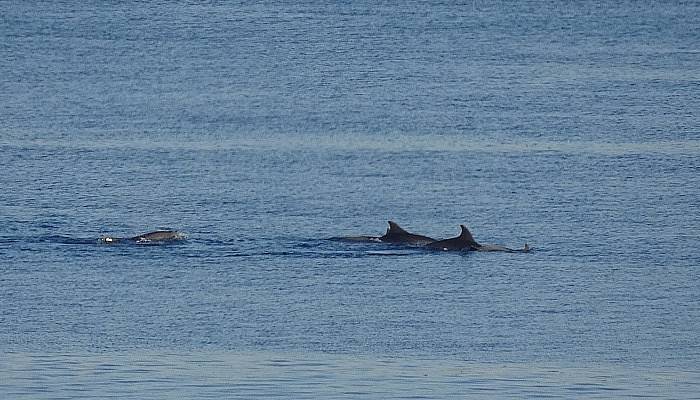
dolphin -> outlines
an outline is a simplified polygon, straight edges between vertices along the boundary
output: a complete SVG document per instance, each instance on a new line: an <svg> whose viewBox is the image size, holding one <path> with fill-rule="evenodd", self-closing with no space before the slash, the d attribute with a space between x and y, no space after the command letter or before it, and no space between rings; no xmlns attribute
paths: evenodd
<svg viewBox="0 0 700 400"><path fill-rule="evenodd" d="M408 245L423 246L436 240L429 237L408 232L393 221L388 221L389 226L386 232L383 236L355 236L336 238L338 240L358 242L373 242L399 244L406 244Z"/></svg>
<svg viewBox="0 0 700 400"><path fill-rule="evenodd" d="M379 241L387 243L408 244L412 245L423 246L436 241L435 239L429 237L408 232L393 221L388 221L389 226L386 232L383 236L379 237Z"/></svg>
<svg viewBox="0 0 700 400"><path fill-rule="evenodd" d="M135 236L129 239L138 242L152 242L169 241L180 240L185 239L185 235L181 232L172 230L159 230Z"/></svg>
<svg viewBox="0 0 700 400"><path fill-rule="evenodd" d="M433 242L425 245L426 248L435 250L448 251L470 251L493 252L528 252L530 249L527 243L525 244L523 249L511 249L501 245L485 244L480 244L476 242L471 233L465 225L460 225L461 231L460 235L457 237Z"/></svg>
<svg viewBox="0 0 700 400"><path fill-rule="evenodd" d="M128 241L139 243L143 243L166 242L186 239L186 235L181 232L173 230L158 230L126 238L122 238L110 236L103 236L100 238L100 242L105 243L114 243Z"/></svg>

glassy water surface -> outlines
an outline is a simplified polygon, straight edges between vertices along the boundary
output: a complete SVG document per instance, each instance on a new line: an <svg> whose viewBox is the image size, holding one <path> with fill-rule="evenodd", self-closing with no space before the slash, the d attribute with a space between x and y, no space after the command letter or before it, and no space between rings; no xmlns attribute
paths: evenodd
<svg viewBox="0 0 700 400"><path fill-rule="evenodd" d="M493 2L385 4L359 2L331 5L314 2L291 4L216 2L180 5L163 2L129 2L92 6L66 1L51 4L3 2L0 118L0 391L13 398L184 397L542 398L697 398L700 351L699 216L700 175L698 6L688 2L638 3ZM465 223L480 242L534 248L530 253L448 253L381 244L328 240L337 236L382 235L390 218L410 231L438 238L454 237ZM133 236L159 227L186 231L188 240L168 245L99 244L100 235Z"/></svg>

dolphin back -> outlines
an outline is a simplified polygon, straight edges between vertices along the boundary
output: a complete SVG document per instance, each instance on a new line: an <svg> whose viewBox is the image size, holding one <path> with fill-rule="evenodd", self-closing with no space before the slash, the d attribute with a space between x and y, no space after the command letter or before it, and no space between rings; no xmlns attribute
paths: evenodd
<svg viewBox="0 0 700 400"><path fill-rule="evenodd" d="M185 234L179 231L171 230L159 230L135 236L130 239L139 242L154 242L171 241L182 240L186 238Z"/></svg>
<svg viewBox="0 0 700 400"><path fill-rule="evenodd" d="M408 244L412 245L421 246L434 242L435 239L425 236L411 233L402 228L396 223L393 221L388 221L389 227L385 235L381 236L379 240L386 243Z"/></svg>

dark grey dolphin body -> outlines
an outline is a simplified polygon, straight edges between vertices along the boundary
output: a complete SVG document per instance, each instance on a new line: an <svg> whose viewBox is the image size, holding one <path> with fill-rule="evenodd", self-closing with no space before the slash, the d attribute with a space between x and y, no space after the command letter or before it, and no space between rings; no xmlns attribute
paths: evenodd
<svg viewBox="0 0 700 400"><path fill-rule="evenodd" d="M402 228L396 223L393 221L388 221L389 226L386 232L383 236L356 236L337 238L344 241L365 242L376 242L398 244L403 244L417 246L423 246L436 240L426 236L411 233Z"/></svg>
<svg viewBox="0 0 700 400"><path fill-rule="evenodd" d="M405 230L393 221L388 221L389 227L384 235L379 238L380 242L390 243L407 244L423 246L436 241L435 239L425 236L411 233Z"/></svg>
<svg viewBox="0 0 700 400"><path fill-rule="evenodd" d="M445 251L461 251L502 252L527 252L530 250L528 245L526 243L523 249L511 249L504 246L488 244L480 244L475 241L470 231L466 227L465 225L460 225L461 229L461 234L457 237L433 242L426 245L425 247L429 249Z"/></svg>
<svg viewBox="0 0 700 400"><path fill-rule="evenodd" d="M132 240L139 242L167 241L177 240L181 240L185 238L185 236L182 232L170 230L159 230L129 238Z"/></svg>
<svg viewBox="0 0 700 400"><path fill-rule="evenodd" d="M186 239L186 235L181 232L173 230L158 230L138 235L133 237L123 238L108 236L104 236L100 238L100 242L105 243L114 243L128 241L139 243L143 243L166 242Z"/></svg>

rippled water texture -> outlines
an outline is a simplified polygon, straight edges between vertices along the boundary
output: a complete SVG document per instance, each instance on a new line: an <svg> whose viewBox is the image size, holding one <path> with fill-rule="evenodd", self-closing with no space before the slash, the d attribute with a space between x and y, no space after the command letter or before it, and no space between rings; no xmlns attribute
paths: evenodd
<svg viewBox="0 0 700 400"><path fill-rule="evenodd" d="M12 398L90 398L116 396L142 398L335 398L474 398L697 398L700 351L699 213L700 183L698 5L691 2L494 2L382 4L367 2L324 4L122 2L94 5L67 1L50 3L0 2L0 169L0 392ZM451 253L377 243L354 243L328 239L343 236L384 234L387 220L395 220L409 231L437 238L455 237L465 223L479 242L534 249L530 253ZM188 233L185 241L160 245L98 243L102 235L129 237L163 227Z"/></svg>
<svg viewBox="0 0 700 400"><path fill-rule="evenodd" d="M0 370L5 377L0 386L5 394L15 397L51 398L56 391L69 398L93 398L108 395L122 397L137 397L145 399L181 397L196 398L267 398L276 397L301 399L363 397L392 399L445 397L492 398L568 398L577 397L600 398L667 398L671 392L676 396L690 398L697 395L698 371L669 373L650 368L635 370L608 365L584 368L558 365L484 364L458 361L359 357L298 354L236 353L205 353L195 354L111 354L107 356L96 354L60 355L10 354L6 365L0 364Z"/></svg>

